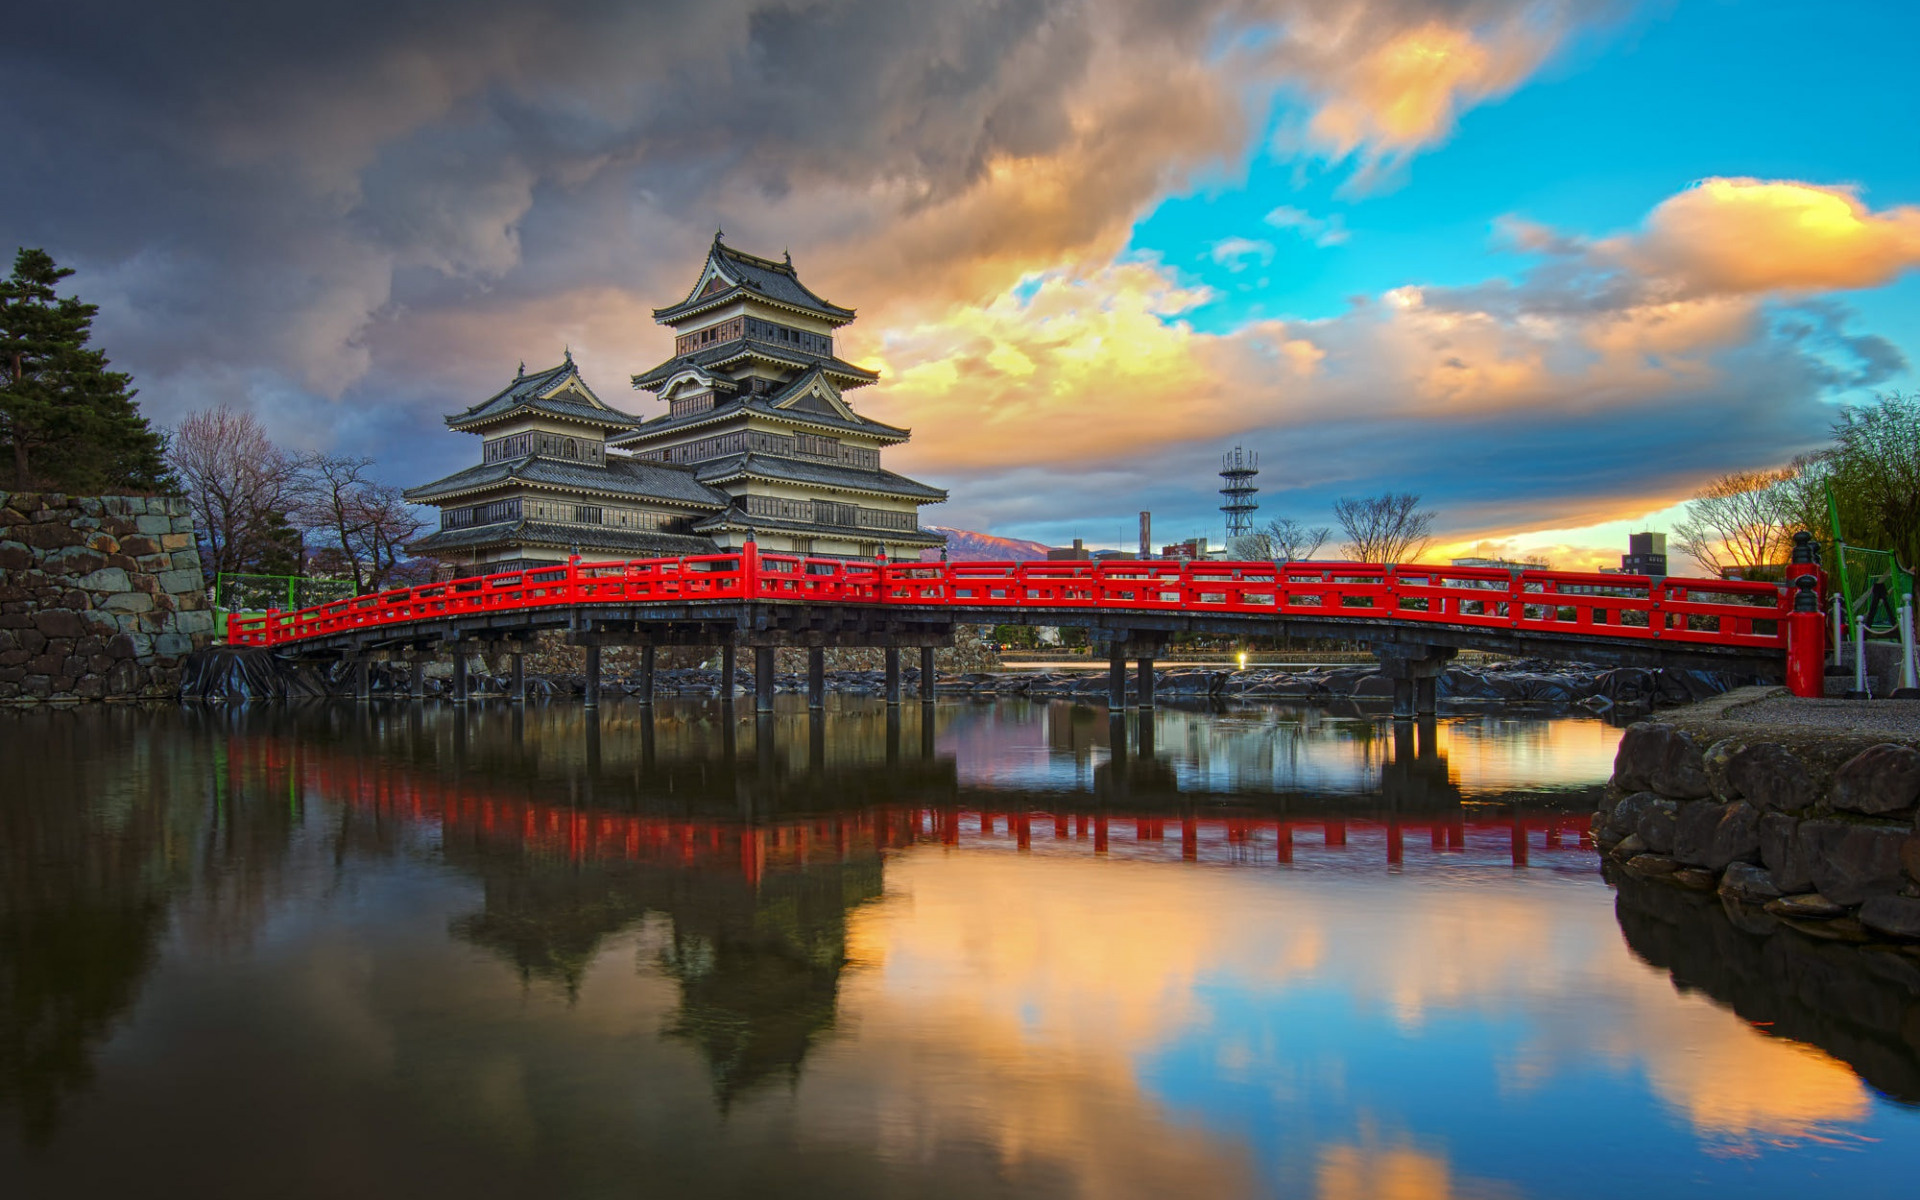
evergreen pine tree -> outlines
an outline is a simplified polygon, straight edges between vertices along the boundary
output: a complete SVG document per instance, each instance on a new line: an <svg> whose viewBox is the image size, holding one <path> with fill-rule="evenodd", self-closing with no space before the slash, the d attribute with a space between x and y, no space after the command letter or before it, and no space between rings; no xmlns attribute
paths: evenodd
<svg viewBox="0 0 1920 1200"><path fill-rule="evenodd" d="M163 439L138 412L128 374L111 371L105 353L88 345L97 306L56 295L56 285L74 271L59 267L44 250L20 248L10 278L0 281L0 471L9 463L14 488L49 486L70 492L157 491L169 486Z"/></svg>

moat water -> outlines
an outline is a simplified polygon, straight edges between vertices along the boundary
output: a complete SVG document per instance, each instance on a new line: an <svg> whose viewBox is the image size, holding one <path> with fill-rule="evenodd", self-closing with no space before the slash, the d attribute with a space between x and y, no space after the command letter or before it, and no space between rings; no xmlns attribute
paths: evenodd
<svg viewBox="0 0 1920 1200"><path fill-rule="evenodd" d="M884 706L836 697L820 721L785 699L772 720L694 700L658 706L336 704L276 709L0 711L0 1196L17 1197L1259 1196L1432 1198L1717 1195L1912 1196L1920 1169L1920 960L1735 926L1711 899L1640 884L1616 893L1581 831L1620 732L1587 716L1466 714L1410 727L1355 710L1161 708L1146 728L1070 702Z"/></svg>

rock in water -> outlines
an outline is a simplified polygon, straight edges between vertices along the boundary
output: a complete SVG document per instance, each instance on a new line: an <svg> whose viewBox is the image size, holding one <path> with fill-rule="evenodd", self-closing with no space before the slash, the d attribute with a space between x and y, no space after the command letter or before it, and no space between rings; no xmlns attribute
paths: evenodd
<svg viewBox="0 0 1920 1200"><path fill-rule="evenodd" d="M1845 907L1817 892L1809 892L1780 898L1765 904L1765 911L1777 916L1802 919L1826 920L1841 917L1846 912Z"/></svg>
<svg viewBox="0 0 1920 1200"><path fill-rule="evenodd" d="M1626 861L1625 866L1629 872L1644 877L1654 877L1674 874L1679 868L1679 864L1671 857L1657 854L1643 853L1634 856Z"/></svg>
<svg viewBox="0 0 1920 1200"><path fill-rule="evenodd" d="M1880 934L1906 939L1920 939L1920 900L1903 896L1872 896L1861 905L1858 919L1866 928Z"/></svg>
<svg viewBox="0 0 1920 1200"><path fill-rule="evenodd" d="M1762 905L1781 897L1782 893L1764 868L1750 863L1733 863L1726 868L1718 889L1720 895L1747 904Z"/></svg>

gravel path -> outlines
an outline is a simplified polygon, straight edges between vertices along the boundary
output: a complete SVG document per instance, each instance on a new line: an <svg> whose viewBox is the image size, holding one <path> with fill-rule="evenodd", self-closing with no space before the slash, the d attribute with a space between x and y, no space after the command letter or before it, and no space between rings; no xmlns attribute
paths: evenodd
<svg viewBox="0 0 1920 1200"><path fill-rule="evenodd" d="M1781 696L1738 707L1724 715L1727 720L1757 724L1786 724L1830 729L1840 732L1892 734L1907 737L1920 737L1920 700L1861 700L1800 698Z"/></svg>

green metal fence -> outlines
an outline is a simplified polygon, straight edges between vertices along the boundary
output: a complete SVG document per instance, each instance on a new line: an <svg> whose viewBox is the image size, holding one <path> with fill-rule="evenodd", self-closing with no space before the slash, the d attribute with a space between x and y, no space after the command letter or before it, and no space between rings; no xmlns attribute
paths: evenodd
<svg viewBox="0 0 1920 1200"><path fill-rule="evenodd" d="M293 576L222 573L216 576L214 603L217 609L227 612L261 613L270 610L291 611L352 596L355 588L350 580Z"/></svg>

